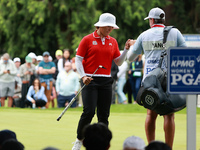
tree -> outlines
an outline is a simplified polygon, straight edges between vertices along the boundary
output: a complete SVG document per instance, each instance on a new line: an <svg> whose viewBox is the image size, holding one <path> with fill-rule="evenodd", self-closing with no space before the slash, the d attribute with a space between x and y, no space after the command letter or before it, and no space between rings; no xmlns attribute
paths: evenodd
<svg viewBox="0 0 200 150"><path fill-rule="evenodd" d="M24 58L29 52L33 51L38 55L45 51L49 51L53 57L56 49L61 49L70 48L73 57L75 55L75 51L83 37L95 30L94 24L98 21L100 14L107 12L111 13L116 16L117 24L120 28L119 30L115 30L110 34L118 41L120 49L123 49L126 41L129 37L135 39L141 32L149 28L148 21L144 21L144 19L148 14L149 10L154 7L159 7L165 10L168 18L166 23L174 25L184 33L198 33L200 21L199 22L200 9L199 11L200 2L197 0L167 0L169 1L161 0L109 0L105 1L101 0L0 0L0 54L7 52L13 56L17 56Z"/></svg>

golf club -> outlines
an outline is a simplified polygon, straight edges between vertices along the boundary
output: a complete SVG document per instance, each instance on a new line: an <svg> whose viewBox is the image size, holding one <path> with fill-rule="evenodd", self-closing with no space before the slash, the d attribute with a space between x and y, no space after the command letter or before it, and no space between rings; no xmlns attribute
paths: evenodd
<svg viewBox="0 0 200 150"><path fill-rule="evenodd" d="M58 122L67 110L74 102L76 99L76 98L86 85L85 83L82 87L75 96L76 97L73 97L69 104L68 104L60 115L57 119ZM96 73L99 68L107 69L101 65L99 65L99 66L94 72L91 77L92 78L95 73Z"/></svg>

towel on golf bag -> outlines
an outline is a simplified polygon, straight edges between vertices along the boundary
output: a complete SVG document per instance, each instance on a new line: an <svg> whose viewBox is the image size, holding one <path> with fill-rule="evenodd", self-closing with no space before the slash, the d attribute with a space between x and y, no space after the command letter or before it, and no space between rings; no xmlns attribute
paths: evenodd
<svg viewBox="0 0 200 150"><path fill-rule="evenodd" d="M148 109L155 111L157 114L161 115L165 115L176 112L186 107L186 95L178 95L172 94L174 95L169 94L166 89L167 89L166 78L167 80L166 73L160 68L156 68L145 78L140 89L139 89L136 100L138 104L143 106Z"/></svg>

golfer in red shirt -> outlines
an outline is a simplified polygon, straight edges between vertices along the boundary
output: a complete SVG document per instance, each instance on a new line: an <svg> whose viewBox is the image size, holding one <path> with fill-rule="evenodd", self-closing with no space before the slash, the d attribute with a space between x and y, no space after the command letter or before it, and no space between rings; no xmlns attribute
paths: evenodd
<svg viewBox="0 0 200 150"><path fill-rule="evenodd" d="M77 69L82 79L82 87L85 83L86 85L82 92L83 108L83 112L79 121L77 132L77 139L72 149L73 150L80 150L82 143L83 138L82 133L83 128L87 125L91 123L93 116L94 118L96 107L97 109L97 114L98 122L101 122L107 125L109 124L108 119L110 112L110 108L112 96L112 84L113 80L111 76L111 71L112 59L118 66L122 64L126 57L126 54L129 48L128 40L125 45L124 51L121 55L120 53L117 41L113 37L109 36L109 35L113 29L120 29L116 24L116 20L115 16L109 13L104 13L99 17L99 21L95 24L96 30L92 33L84 37L80 43L77 52L75 61ZM91 79L91 76L94 72L99 66L100 64L107 69L100 68L94 75Z"/></svg>

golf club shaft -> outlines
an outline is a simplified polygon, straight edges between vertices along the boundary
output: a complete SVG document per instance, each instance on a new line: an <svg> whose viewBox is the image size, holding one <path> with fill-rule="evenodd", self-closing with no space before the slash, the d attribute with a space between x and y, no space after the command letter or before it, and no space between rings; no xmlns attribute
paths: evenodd
<svg viewBox="0 0 200 150"><path fill-rule="evenodd" d="M75 96L65 108L63 111L57 119L58 122L67 110L74 102L76 99L76 98L86 85L87 84L84 84L77 94ZM96 73L98 69L103 67L104 66L99 66L94 72L91 77L92 78L95 73Z"/></svg>
<svg viewBox="0 0 200 150"><path fill-rule="evenodd" d="M76 99L76 98L82 90L86 85L85 83L83 86L75 96L74 98L73 96L73 98L70 102L65 108L58 118L57 119L58 122L67 110L74 102Z"/></svg>

